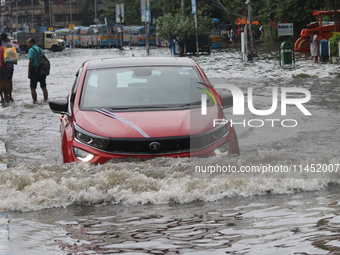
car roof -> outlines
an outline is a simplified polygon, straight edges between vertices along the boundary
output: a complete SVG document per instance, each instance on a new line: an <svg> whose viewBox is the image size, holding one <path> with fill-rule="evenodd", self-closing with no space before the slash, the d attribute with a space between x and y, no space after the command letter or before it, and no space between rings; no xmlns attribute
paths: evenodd
<svg viewBox="0 0 340 255"><path fill-rule="evenodd" d="M182 58L172 57L129 57L127 58L115 58L107 59L89 60L88 70L106 68L132 67L155 66L182 66L195 67L195 63L189 58L181 57Z"/></svg>

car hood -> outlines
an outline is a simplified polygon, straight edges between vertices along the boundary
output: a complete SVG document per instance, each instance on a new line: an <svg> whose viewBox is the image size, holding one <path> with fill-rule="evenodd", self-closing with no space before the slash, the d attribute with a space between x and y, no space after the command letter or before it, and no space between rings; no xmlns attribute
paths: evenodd
<svg viewBox="0 0 340 255"><path fill-rule="evenodd" d="M114 116L96 111L82 111L78 110L74 115L74 121L82 128L91 133L107 137L131 138L156 137L183 136L202 133L212 129L214 119L219 119L223 118L223 114L222 110L218 111L217 107L209 107L207 115L201 115L201 109L199 108L190 110L162 111L128 112L113 112Z"/></svg>

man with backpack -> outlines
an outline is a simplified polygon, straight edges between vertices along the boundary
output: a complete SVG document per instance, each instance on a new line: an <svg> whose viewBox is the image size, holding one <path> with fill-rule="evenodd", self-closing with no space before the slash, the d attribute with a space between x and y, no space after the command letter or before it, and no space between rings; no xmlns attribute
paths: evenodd
<svg viewBox="0 0 340 255"><path fill-rule="evenodd" d="M36 92L37 84L39 81L43 94L44 100L47 101L48 99L48 92L46 86L46 76L40 75L38 72L39 58L39 54L40 54L44 55L44 51L35 44L35 39L31 38L27 40L27 45L29 49L29 56L28 73L28 77L30 80L30 85L32 98L34 103L38 102L37 101L37 94Z"/></svg>

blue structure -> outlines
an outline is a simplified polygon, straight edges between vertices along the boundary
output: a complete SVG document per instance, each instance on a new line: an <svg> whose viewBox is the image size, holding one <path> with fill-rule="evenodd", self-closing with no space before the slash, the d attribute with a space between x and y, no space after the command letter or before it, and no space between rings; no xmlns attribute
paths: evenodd
<svg viewBox="0 0 340 255"><path fill-rule="evenodd" d="M118 32L118 29L119 25L117 24L109 24L105 25L101 25L99 29L100 41L100 47L107 47L111 46L116 47L120 45L120 36Z"/></svg>
<svg viewBox="0 0 340 255"><path fill-rule="evenodd" d="M39 32L44 32L48 31L48 27L39 27Z"/></svg>
<svg viewBox="0 0 340 255"><path fill-rule="evenodd" d="M323 62L328 61L329 57L328 40L324 39L321 41L320 42L320 46L319 44L320 50L320 61Z"/></svg>
<svg viewBox="0 0 340 255"><path fill-rule="evenodd" d="M136 45L141 46L146 45L146 37L147 35L145 30L145 26L130 26L124 28L124 42L129 44L132 45ZM156 29L154 26L150 26L149 35L149 44L152 45L156 45Z"/></svg>
<svg viewBox="0 0 340 255"><path fill-rule="evenodd" d="M221 31L220 27L220 23L219 19L215 18L213 19L214 25L214 29L213 33L209 36L210 47L213 48L221 48L222 46Z"/></svg>

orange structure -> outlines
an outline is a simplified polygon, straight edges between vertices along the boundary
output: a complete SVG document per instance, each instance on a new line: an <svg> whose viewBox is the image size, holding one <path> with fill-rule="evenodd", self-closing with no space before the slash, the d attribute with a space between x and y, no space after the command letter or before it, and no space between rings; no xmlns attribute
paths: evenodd
<svg viewBox="0 0 340 255"><path fill-rule="evenodd" d="M310 47L310 38L312 35L314 31L319 31L318 37L319 35L320 40L324 39L328 40L333 35L334 27L334 22L332 21L322 21L322 16L329 15L334 15L334 10L326 11L321 11L323 10L319 11L314 11L312 15L317 16L317 21L312 23L308 25L306 29L302 29L300 36L300 38L295 42L294 51L309 51ZM339 22L338 22L336 31L339 31ZM338 16L340 14L340 10L338 10L337 12Z"/></svg>
<svg viewBox="0 0 340 255"><path fill-rule="evenodd" d="M249 24L249 20L244 17L240 17L236 19L236 23L239 25L244 25ZM255 21L252 22L253 25L257 25L257 26L261 24L259 22L255 20Z"/></svg>

